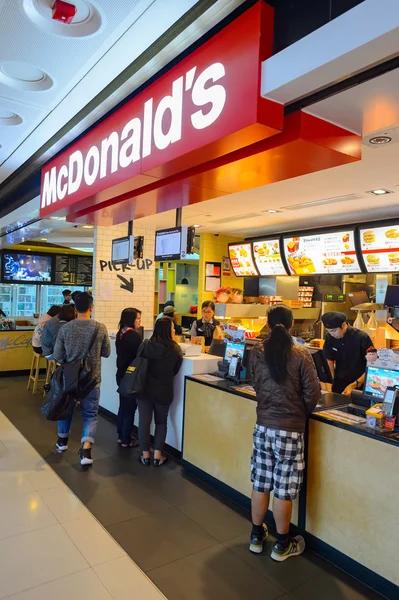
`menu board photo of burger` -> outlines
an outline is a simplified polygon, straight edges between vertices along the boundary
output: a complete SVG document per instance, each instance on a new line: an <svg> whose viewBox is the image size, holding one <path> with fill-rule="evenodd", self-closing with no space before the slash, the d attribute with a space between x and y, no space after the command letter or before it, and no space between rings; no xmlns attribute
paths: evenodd
<svg viewBox="0 0 399 600"><path fill-rule="evenodd" d="M239 277L252 276L258 276L258 272L254 263L252 255L252 243L241 243L237 244L229 244L229 254L231 265L235 275Z"/></svg>
<svg viewBox="0 0 399 600"><path fill-rule="evenodd" d="M399 224L396 226L390 226L362 229L360 231L361 248L365 264L368 272L392 272L399 271Z"/></svg>
<svg viewBox="0 0 399 600"><path fill-rule="evenodd" d="M253 243L253 251L256 265L261 276L276 275L285 275L286 271L282 262L280 252L279 239L272 239L274 240L257 241Z"/></svg>
<svg viewBox="0 0 399 600"><path fill-rule="evenodd" d="M297 275L321 274L328 273L335 274L360 273L361 271L356 254L354 238L354 230L349 231L342 231L304 236L287 238L284 239L284 248L285 254L291 273Z"/></svg>

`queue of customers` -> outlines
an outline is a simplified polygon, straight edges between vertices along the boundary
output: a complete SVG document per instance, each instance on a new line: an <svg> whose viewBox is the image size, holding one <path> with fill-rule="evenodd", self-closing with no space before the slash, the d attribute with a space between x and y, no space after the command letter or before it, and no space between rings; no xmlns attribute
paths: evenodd
<svg viewBox="0 0 399 600"><path fill-rule="evenodd" d="M252 530L250 538L250 550L255 553L261 553L269 532L264 522L273 490L273 510L277 531L277 540L273 547L271 558L280 562L302 553L306 547L302 536L291 537L290 532L292 505L301 488L305 466L304 455L304 434L306 422L317 404L320 394L320 385L309 350L294 343L291 333L293 314L288 307L281 305L270 309L268 313L269 334L252 352L248 372L256 393L257 417L253 438L253 448L251 464L252 494ZM160 467L166 463L165 447L168 414L173 398L174 378L181 368L182 354L180 346L174 341L175 323L171 311L165 311L157 318L151 338L145 341L139 332L141 328L141 310L134 308L125 308L121 314L116 340L116 384L118 388L127 372L138 356L148 362L144 386L139 394L120 395L120 403L117 421L117 442L124 450L140 445L139 459L142 465ZM39 323L40 331L35 332L37 345L45 355L65 364L89 355L96 386L80 402L83 421L80 455L82 465L92 465L91 448L95 441L100 395L101 371L101 357L108 358L111 352L109 337L105 326L92 319L93 301L91 294L84 292L75 295L74 303L51 308ZM195 323L191 332L194 338L200 334L209 337L218 324L214 319L214 306L210 303L204 303L202 319ZM59 453L67 450L73 413L67 420L58 421L58 438L56 444ZM155 423L153 460L150 455L150 428L153 418ZM132 435L136 410L139 414L139 441ZM335 321L330 318L329 325L333 328Z"/></svg>
<svg viewBox="0 0 399 600"><path fill-rule="evenodd" d="M141 311L134 308L127 308L122 311L116 339L117 362L116 367L116 384L118 388L127 369L139 353L149 362L143 392L139 395L120 396L120 404L117 419L117 443L124 449L141 446L139 460L143 466L151 465L150 450L150 428L153 417L155 422L153 466L162 466L167 460L164 450L167 431L167 422L170 406L173 400L173 381L182 364L182 352L179 345L174 341L175 329L174 318L162 314L155 324L153 334L149 340L144 340L139 332L141 328ZM111 352L110 341L106 327L92 319L93 297L88 291L74 294L73 303L66 300L62 306L54 306L41 317L34 333L34 351L60 363L68 363L89 357L95 385L90 393L79 402L83 420L80 455L82 465L91 465L93 461L91 450L94 443L97 429L101 378L101 358L108 358ZM56 447L59 452L68 451L68 443L73 415L73 411L67 420L58 421L58 436ZM134 418L137 408L139 413L139 442L133 435Z"/></svg>

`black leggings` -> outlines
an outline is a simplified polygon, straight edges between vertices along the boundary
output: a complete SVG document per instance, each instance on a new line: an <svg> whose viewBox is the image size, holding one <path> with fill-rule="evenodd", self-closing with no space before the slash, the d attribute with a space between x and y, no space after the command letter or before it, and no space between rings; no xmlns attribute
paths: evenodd
<svg viewBox="0 0 399 600"><path fill-rule="evenodd" d="M120 395L120 403L117 421L118 437L120 438L123 445L130 445L134 421L134 418L137 406L136 398L134 395L126 396Z"/></svg>
<svg viewBox="0 0 399 600"><path fill-rule="evenodd" d="M150 428L153 415L154 415L155 426L154 445L154 449L163 452L167 433L167 420L170 406L156 403L141 399L137 401L139 413L139 437L141 450L147 452L150 450Z"/></svg>

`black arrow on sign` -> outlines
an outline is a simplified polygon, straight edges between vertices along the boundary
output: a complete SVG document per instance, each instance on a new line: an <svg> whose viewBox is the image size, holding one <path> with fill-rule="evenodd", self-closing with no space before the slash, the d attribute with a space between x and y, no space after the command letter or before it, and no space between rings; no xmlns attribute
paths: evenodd
<svg viewBox="0 0 399 600"><path fill-rule="evenodd" d="M120 275L117 275L118 278L122 281L122 285L120 285L120 288L125 290L131 293L133 293L134 287L134 283L133 278L129 278L131 279L129 280Z"/></svg>

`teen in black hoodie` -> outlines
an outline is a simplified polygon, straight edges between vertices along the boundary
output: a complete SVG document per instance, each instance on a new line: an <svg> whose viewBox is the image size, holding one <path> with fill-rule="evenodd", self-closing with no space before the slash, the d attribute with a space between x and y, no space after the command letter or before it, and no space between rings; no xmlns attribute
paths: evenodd
<svg viewBox="0 0 399 600"><path fill-rule="evenodd" d="M118 387L128 367L136 357L139 348L143 340L137 330L141 324L141 311L133 308L127 308L122 311L119 326L119 330L116 337L117 367L116 379ZM138 442L132 435L132 430L134 422L134 418L137 406L136 397L132 395L124 397L120 394L120 403L117 420L118 441L124 448L128 448L137 446Z"/></svg>
<svg viewBox="0 0 399 600"><path fill-rule="evenodd" d="M147 467L150 463L150 427L153 415L155 422L154 449L154 466L158 467L165 463L167 459L163 454L167 430L167 420L170 406L173 400L174 386L174 376L179 372L183 358L181 349L173 340L173 323L170 318L162 318L156 321L151 339L143 344L142 356L149 360L144 393L137 401L139 412L139 435L141 450L140 461Z"/></svg>

